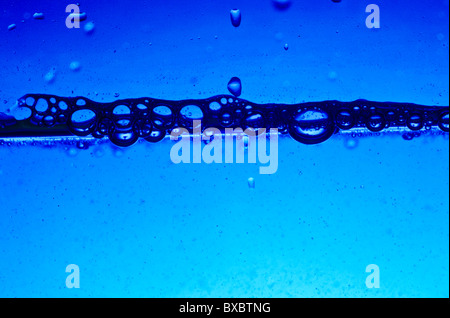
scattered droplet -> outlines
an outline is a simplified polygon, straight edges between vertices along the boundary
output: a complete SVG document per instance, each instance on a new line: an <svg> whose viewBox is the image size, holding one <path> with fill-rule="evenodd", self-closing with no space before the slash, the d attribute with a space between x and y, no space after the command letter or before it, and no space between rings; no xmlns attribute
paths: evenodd
<svg viewBox="0 0 450 318"><path fill-rule="evenodd" d="M50 70L45 76L44 74L44 80L48 83L50 84L54 82L56 75L56 69L54 69Z"/></svg>
<svg viewBox="0 0 450 318"><path fill-rule="evenodd" d="M253 177L249 177L251 178L248 178L248 184L249 188L255 188L255 181Z"/></svg>
<svg viewBox="0 0 450 318"><path fill-rule="evenodd" d="M16 28L16 24L12 24L8 26L8 30L11 31L15 29Z"/></svg>
<svg viewBox="0 0 450 318"><path fill-rule="evenodd" d="M272 0L272 2L275 8L279 10L286 10L291 6L292 2L291 0Z"/></svg>
<svg viewBox="0 0 450 318"><path fill-rule="evenodd" d="M95 28L95 24L93 22L89 22L85 24L84 29L85 33L90 35L91 34L93 33Z"/></svg>
<svg viewBox="0 0 450 318"><path fill-rule="evenodd" d="M287 43L284 45L284 49L287 51L289 49L289 45Z"/></svg>
<svg viewBox="0 0 450 318"><path fill-rule="evenodd" d="M69 67L72 71L76 72L80 70L81 69L81 65L80 62L76 61L74 61L70 63Z"/></svg>
<svg viewBox="0 0 450 318"><path fill-rule="evenodd" d="M241 13L239 9L232 9L230 12L230 16L232 24L235 27L239 27L241 23Z"/></svg>
<svg viewBox="0 0 450 318"><path fill-rule="evenodd" d="M44 19L44 15L43 13L39 13L37 12L33 14L33 18L37 20L42 20Z"/></svg>
<svg viewBox="0 0 450 318"><path fill-rule="evenodd" d="M342 1L340 0L332 0L332 2L336 3L340 3Z"/></svg>
<svg viewBox="0 0 450 318"><path fill-rule="evenodd" d="M35 110L39 112L45 112L48 108L48 104L47 100L41 98L41 99L38 100L35 106Z"/></svg>
<svg viewBox="0 0 450 318"><path fill-rule="evenodd" d="M238 77L234 77L229 81L228 86L228 91L236 97L238 97L241 95L242 89L242 85L241 81Z"/></svg>

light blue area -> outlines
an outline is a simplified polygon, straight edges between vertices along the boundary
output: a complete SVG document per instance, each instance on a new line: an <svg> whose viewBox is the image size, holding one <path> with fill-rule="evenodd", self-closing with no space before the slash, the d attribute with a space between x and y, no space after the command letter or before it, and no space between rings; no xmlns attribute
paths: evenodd
<svg viewBox="0 0 450 318"><path fill-rule="evenodd" d="M64 145L51 147L0 145L0 297L83 297L100 296L129 297L449 297L449 140L443 136L423 136L407 142L398 135L359 138L356 149L346 149L344 137L337 137L317 146L305 146L285 137L279 140L279 171L273 175L258 175L258 164L172 164L169 156L171 141L154 144L141 143L121 151L103 144L71 153ZM257 102L293 103L331 99L346 101L362 98L378 101L412 102L428 105L449 105L448 1L378 1L381 11L381 29L372 31L365 27L365 4L360 1L295 1L286 12L275 11L270 1L139 1L119 5L106 1L83 1L82 9L95 24L93 35L65 27L65 5L47 1L32 4L25 1L13 1L0 12L0 112L12 108L16 99L26 93L44 93L86 97L103 102L122 98L146 96L169 99L204 98L227 92L227 82L235 75L243 81L242 98ZM81 289L67 289L65 267L71 263L80 266ZM366 265L379 265L381 289L366 289ZM231 26L229 11L236 6L243 12L240 28ZM44 12L45 20L24 19L26 13ZM54 82L45 82L45 75L55 69ZM74 60L82 66L76 73L69 68ZM255 178L255 189L249 188L247 178ZM12 22L18 27L7 31Z"/></svg>

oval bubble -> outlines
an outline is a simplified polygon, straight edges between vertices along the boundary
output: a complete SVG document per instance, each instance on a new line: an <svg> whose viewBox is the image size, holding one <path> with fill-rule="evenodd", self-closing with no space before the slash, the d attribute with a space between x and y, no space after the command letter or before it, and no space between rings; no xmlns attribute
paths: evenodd
<svg viewBox="0 0 450 318"><path fill-rule="evenodd" d="M81 98L77 100L76 103L77 106L84 106L88 103L85 102L87 101L85 100Z"/></svg>
<svg viewBox="0 0 450 318"><path fill-rule="evenodd" d="M62 110L67 110L68 108L67 102L66 104L64 101L60 101L58 104L58 107Z"/></svg>
<svg viewBox="0 0 450 318"><path fill-rule="evenodd" d="M370 115L366 122L366 126L370 131L374 132L378 132L382 130L386 127L386 123L385 119L383 115L379 113L374 113Z"/></svg>
<svg viewBox="0 0 450 318"><path fill-rule="evenodd" d="M39 101L37 102L35 107L36 111L41 112L45 112L48 108L48 102L44 99L40 98L42 99L37 100Z"/></svg>
<svg viewBox="0 0 450 318"><path fill-rule="evenodd" d="M324 141L331 137L335 129L333 120L327 112L317 109L312 110L307 110L299 111L289 125L289 133L291 137L300 142L306 144L316 144Z"/></svg>
<svg viewBox="0 0 450 318"><path fill-rule="evenodd" d="M94 127L95 129L96 116L95 112L89 109L81 109L83 110L78 110L73 113L70 118L69 126L74 134L81 136L85 136L91 133Z"/></svg>
<svg viewBox="0 0 450 318"><path fill-rule="evenodd" d="M217 102L214 102L210 103L209 107L212 111L216 111L220 110L222 106Z"/></svg>
<svg viewBox="0 0 450 318"><path fill-rule="evenodd" d="M113 110L113 114L116 115L127 115L131 114L131 111L129 107L125 105L117 105Z"/></svg>
<svg viewBox="0 0 450 318"><path fill-rule="evenodd" d="M165 131L156 129L155 128L145 140L152 143L160 142L159 141L163 140L166 134Z"/></svg>
<svg viewBox="0 0 450 318"><path fill-rule="evenodd" d="M354 116L350 110L345 109L345 110L338 111L340 112L336 115L336 125L341 129L346 130L350 129L354 126L355 122Z"/></svg>
<svg viewBox="0 0 450 318"><path fill-rule="evenodd" d="M414 131L422 129L424 125L424 123L421 115L413 113L408 116L406 123L408 128Z"/></svg>
<svg viewBox="0 0 450 318"><path fill-rule="evenodd" d="M203 113L202 109L198 106L194 105L186 105L188 106L184 106L180 111L181 116L186 119L192 120L201 119L203 118Z"/></svg>
<svg viewBox="0 0 450 318"><path fill-rule="evenodd" d="M169 107L165 106L158 106L153 109L153 111L154 113L161 116L168 116L172 115L172 111Z"/></svg>
<svg viewBox="0 0 450 318"><path fill-rule="evenodd" d="M116 145L122 147L128 147L136 143L139 138L138 134L132 130L130 131L124 132L120 131L117 129L112 129L112 130L108 136L111 142Z"/></svg>

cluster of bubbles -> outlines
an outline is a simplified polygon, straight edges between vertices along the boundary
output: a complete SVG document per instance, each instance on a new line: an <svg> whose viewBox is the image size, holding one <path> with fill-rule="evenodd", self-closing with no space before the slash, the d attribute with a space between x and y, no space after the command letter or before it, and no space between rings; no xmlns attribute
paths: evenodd
<svg viewBox="0 0 450 318"><path fill-rule="evenodd" d="M44 129L55 126L64 127L74 135L82 137L91 136L97 139L108 137L113 144L123 147L132 145L141 138L153 143L161 140L176 127L182 127L193 132L193 121L202 120L202 127L215 127L223 131L227 128L253 128L257 134L264 129L277 128L281 134L288 134L294 139L305 144L315 144L323 142L339 131L366 131L373 134L377 134L389 127L401 127L411 133L419 133L432 127L438 128L446 134L449 130L449 116L448 107L431 107L412 104L392 103L380 103L361 100L350 102L329 101L291 105L279 104L256 104L236 97L241 93L241 84L239 78L233 78L229 83L228 88L233 95L221 95L199 100L173 101L147 98L119 100L111 103L97 103L83 97L65 98L52 95L32 94L24 96L20 101L21 106L30 110L31 114L27 120L32 124ZM81 142L76 148L83 149L87 146ZM348 148L352 148L353 141L347 141Z"/></svg>

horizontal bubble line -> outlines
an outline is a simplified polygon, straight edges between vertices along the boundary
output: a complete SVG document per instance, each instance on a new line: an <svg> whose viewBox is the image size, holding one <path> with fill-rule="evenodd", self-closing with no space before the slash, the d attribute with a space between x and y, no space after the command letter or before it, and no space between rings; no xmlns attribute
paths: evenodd
<svg viewBox="0 0 450 318"><path fill-rule="evenodd" d="M174 129L183 128L192 134L196 128L203 130L212 127L224 134L228 128L254 129L256 131L275 129L282 135L289 135L295 140L304 144L315 144L323 142L336 134L368 133L411 132L421 133L430 131L449 132L449 107L419 105L410 103L376 102L364 100L357 100L352 102L328 101L293 104L258 104L229 95L219 95L204 99L194 99L174 101L149 98L123 99L108 103L99 103L83 97L65 97L43 94L28 94L19 99L18 104L20 109L29 111L26 119L17 119L0 113L0 138L15 137L46 137L77 136L82 138L109 139L113 144L123 147L130 146L141 139L151 142L158 142L168 137Z"/></svg>

